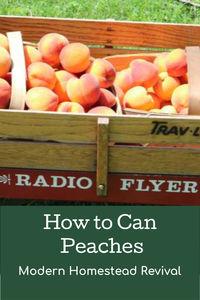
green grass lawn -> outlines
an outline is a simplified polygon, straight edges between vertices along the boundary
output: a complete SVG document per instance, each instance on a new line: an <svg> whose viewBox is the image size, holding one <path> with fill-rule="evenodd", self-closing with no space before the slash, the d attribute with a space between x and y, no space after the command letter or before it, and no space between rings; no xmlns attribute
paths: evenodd
<svg viewBox="0 0 200 300"><path fill-rule="evenodd" d="M95 0L46 0L48 1L40 0L33 1L31 0L0 0L0 14L9 15L40 16L62 17L71 18L82 18L105 19L110 18L118 20L156 21L163 22L194 23L200 23L200 9L187 4L180 3L178 0ZM199 0L193 0L194 4L196 2L200 2Z"/></svg>

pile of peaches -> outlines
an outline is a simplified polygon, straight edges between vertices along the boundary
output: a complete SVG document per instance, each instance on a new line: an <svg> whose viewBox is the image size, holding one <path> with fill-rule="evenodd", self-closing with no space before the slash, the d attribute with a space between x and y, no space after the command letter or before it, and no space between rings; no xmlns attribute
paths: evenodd
<svg viewBox="0 0 200 300"><path fill-rule="evenodd" d="M175 49L168 53L164 53L158 54L154 61L150 62L142 59L136 59L131 62L128 68L117 73L114 84L123 91L124 95L121 99L121 104L123 108L128 108L152 112L155 113L165 113L174 114L178 113L183 114L188 114L189 96L187 69L186 52L182 49Z"/></svg>
<svg viewBox="0 0 200 300"><path fill-rule="evenodd" d="M118 96L122 108L129 108L157 113L175 113L188 114L188 88L186 54L184 50L180 49L176 49L168 53L163 53L158 55L152 63L143 59L136 59L131 62L129 67L116 73L115 67L108 60L101 58L95 59L91 56L89 48L85 45L81 43L70 43L66 37L57 33L50 33L45 35L41 38L36 46L28 45L24 46L24 51L27 76L26 109L37 111L54 111L70 113L86 113L108 115L114 115L117 107L116 95ZM9 52L9 45L6 35L0 34L0 109L8 109L11 96L11 78L10 73L12 64Z"/></svg>

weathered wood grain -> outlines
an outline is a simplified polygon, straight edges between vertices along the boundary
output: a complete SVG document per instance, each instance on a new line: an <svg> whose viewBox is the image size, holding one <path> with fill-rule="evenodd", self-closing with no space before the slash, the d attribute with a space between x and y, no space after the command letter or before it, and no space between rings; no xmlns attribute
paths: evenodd
<svg viewBox="0 0 200 300"><path fill-rule="evenodd" d="M167 148L158 148L122 146L120 147L113 147L113 149L110 149L109 166L109 170L112 172L119 173L121 172L128 173L159 174L200 175L200 149L175 148L171 147Z"/></svg>
<svg viewBox="0 0 200 300"><path fill-rule="evenodd" d="M79 115L60 113L41 112L19 111L16 112L7 110L0 110L0 140L14 140L18 139L27 140L42 141L46 142L50 141L68 143L96 143L96 126L98 116L92 115ZM153 115L146 116L138 114L139 115L127 116L115 116L109 117L110 122L109 129L109 142L114 143L139 143L144 144L148 143L171 144L200 144L200 117L196 116L171 116L161 117ZM153 130L158 123L165 126L168 128L166 133L159 133L155 130Z"/></svg>
<svg viewBox="0 0 200 300"><path fill-rule="evenodd" d="M96 172L96 145L76 145L72 144L70 145L51 143L15 142L0 142L0 167L26 168L54 170L91 171ZM113 173L152 174L175 174L200 175L200 149L178 148L152 148L144 147L122 146L111 146L109 150L109 155L108 159L109 163L109 172ZM19 153L23 153L23 155L19 155Z"/></svg>
<svg viewBox="0 0 200 300"><path fill-rule="evenodd" d="M18 17L0 16L0 32L5 33L14 30L22 31L25 40L34 42L39 40L45 33L58 31L58 33L65 34L71 42L79 41L88 44L127 46L156 47L169 48L185 47L186 46L198 45L200 33L200 25L150 23L136 22L126 22L109 20L105 21L94 20L62 19L46 18L24 17Z"/></svg>
<svg viewBox="0 0 200 300"><path fill-rule="evenodd" d="M24 142L20 141L12 142L7 142L3 141L5 142L0 142L0 166L3 167L26 168L64 170L85 171L90 170L95 171L96 165L96 145L68 145L56 143L48 143Z"/></svg>
<svg viewBox="0 0 200 300"><path fill-rule="evenodd" d="M100 47L90 47L91 55L96 58L99 57L105 57L107 58L111 56L118 55L130 55L137 54L138 56L138 52L140 54L144 53L147 57L148 58L151 54L157 53L159 52L157 48L155 51L152 47L152 49L149 48L148 50L148 54L147 55L147 50L142 50L142 48L137 49L133 49L129 48L129 49L117 47L118 48ZM160 51L161 53L161 50ZM118 63L119 65L119 62Z"/></svg>

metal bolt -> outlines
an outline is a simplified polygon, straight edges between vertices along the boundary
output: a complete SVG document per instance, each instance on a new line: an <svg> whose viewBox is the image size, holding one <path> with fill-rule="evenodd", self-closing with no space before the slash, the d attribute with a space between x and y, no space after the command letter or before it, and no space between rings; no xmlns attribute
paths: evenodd
<svg viewBox="0 0 200 300"><path fill-rule="evenodd" d="M100 184L98 187L99 190L103 191L105 187L103 184Z"/></svg>

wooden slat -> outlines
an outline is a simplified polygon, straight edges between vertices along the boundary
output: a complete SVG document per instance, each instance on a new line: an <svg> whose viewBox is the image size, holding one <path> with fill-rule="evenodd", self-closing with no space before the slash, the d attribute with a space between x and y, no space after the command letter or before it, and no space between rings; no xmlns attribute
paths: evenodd
<svg viewBox="0 0 200 300"><path fill-rule="evenodd" d="M86 115L76 115L61 113L37 113L27 111L25 112L2 110L0 113L0 139L9 140L17 139L41 141L51 141L69 143L96 143L96 124L98 116ZM188 117L188 116L183 117L178 115L173 117L168 116L164 117L137 115L132 116L115 116L109 117L110 122L109 129L109 142L126 143L139 143L144 144L148 143L171 144L180 144L184 143L189 144L200 144L200 117L192 116ZM168 130L164 133L159 133L155 127L159 127L160 125L167 126Z"/></svg>
<svg viewBox="0 0 200 300"><path fill-rule="evenodd" d="M114 45L152 47L173 48L198 45L200 33L200 25L180 24L168 24L135 22L109 21L87 20L65 19L18 17L0 16L0 32L4 33L8 31L17 30L22 31L24 38L28 41L38 41L41 36L49 32L57 32L66 35L70 41L76 41L83 42L87 44Z"/></svg>
<svg viewBox="0 0 200 300"><path fill-rule="evenodd" d="M4 110L6 111L0 111L0 139L24 139L40 141L45 141L68 142L68 143L75 142L89 142L96 142L96 117L90 118L83 116L68 115L61 113L44 113L25 111L27 112Z"/></svg>
<svg viewBox="0 0 200 300"><path fill-rule="evenodd" d="M187 56L188 72L189 92L189 114L192 115L200 115L200 49L197 45L196 47L186 47Z"/></svg>
<svg viewBox="0 0 200 300"><path fill-rule="evenodd" d="M107 194L107 185L108 165L108 149L109 129L109 119L107 118L98 118L97 123L98 121L97 128L97 160L96 177L97 195L100 196L106 196Z"/></svg>
<svg viewBox="0 0 200 300"><path fill-rule="evenodd" d="M138 49L134 49L114 48L106 48L101 47L97 48L90 48L91 54L92 56L96 58L99 57L105 57L109 59L110 56L119 55L123 55L144 54L147 60L152 61L153 59L154 58L150 58L152 52L152 55L156 54L162 50L158 51L157 48L155 51L154 49L142 50L142 48ZM116 62L115 63L116 65ZM119 62L118 63L119 65ZM121 67L120 68L121 70Z"/></svg>
<svg viewBox="0 0 200 300"><path fill-rule="evenodd" d="M148 174L159 174L200 175L200 149L166 148L160 148L136 147L132 147L122 146L120 147L113 147L113 149L110 149L109 170L116 173L130 173L135 174L139 173Z"/></svg>
<svg viewBox="0 0 200 300"><path fill-rule="evenodd" d="M14 142L0 142L0 167L27 168L57 170L89 171L96 172L96 145L65 145L53 143ZM200 149L170 148L157 148L117 146L111 146L109 152L109 172L116 173L129 173L133 174L137 173L154 174L175 174L200 175ZM18 155L19 152L23 153L23 157Z"/></svg>
<svg viewBox="0 0 200 300"><path fill-rule="evenodd" d="M14 142L0 142L0 166L3 167L26 168L45 169L65 170L82 171L95 171L96 159L96 145L69 145L53 143ZM23 153L23 155L19 155L19 153Z"/></svg>

